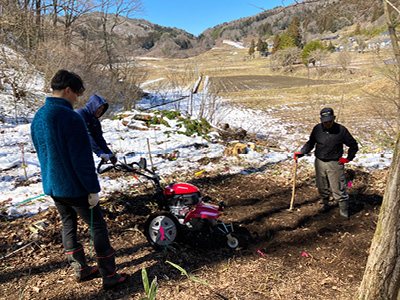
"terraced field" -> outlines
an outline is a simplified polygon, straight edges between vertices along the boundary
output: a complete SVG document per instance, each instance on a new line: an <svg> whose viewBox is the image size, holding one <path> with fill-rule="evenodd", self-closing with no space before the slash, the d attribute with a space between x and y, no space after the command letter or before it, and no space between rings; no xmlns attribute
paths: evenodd
<svg viewBox="0 0 400 300"><path fill-rule="evenodd" d="M217 85L217 89L224 93L247 91L266 90L288 88L326 84L335 84L339 82L336 80L325 80L311 79L279 75L239 75L235 76L231 76L213 77L211 79L213 84Z"/></svg>

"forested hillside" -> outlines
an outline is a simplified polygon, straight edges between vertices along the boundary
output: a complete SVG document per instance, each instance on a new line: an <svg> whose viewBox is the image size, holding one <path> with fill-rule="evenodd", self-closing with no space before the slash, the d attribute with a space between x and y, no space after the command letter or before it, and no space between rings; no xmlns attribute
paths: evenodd
<svg viewBox="0 0 400 300"><path fill-rule="evenodd" d="M220 39L241 40L249 41L252 38L257 38L266 39L274 35L283 33L291 24L294 17L298 17L300 21L300 25L303 40L307 42L315 38L332 34L340 30L358 23L365 29L365 32L383 24L381 18L383 14L383 10L381 6L377 1L337 0L322 0L318 1L310 0L298 3L285 7L278 7L274 9L263 11L254 16L237 20L231 22L218 25L204 32L202 36L211 36L216 40ZM400 1L392 1L396 4Z"/></svg>
<svg viewBox="0 0 400 300"><path fill-rule="evenodd" d="M224 40L229 40L243 42L245 47L249 47L252 39L267 40L278 34L283 34L296 17L299 21L299 26L303 45L315 39L334 34L341 30L351 31L356 23L362 33L370 37L383 31L383 9L377 1L372 0L366 1L346 0L309 0L286 6L282 6L269 10L260 9L260 13L253 16L217 25L204 31L200 36L196 37L180 29L160 26L141 19L125 19L121 25L116 26L114 34L120 39L125 49L136 54L145 55L172 57L186 57L193 56L208 50L215 45L219 45ZM89 22L98 26L91 26L91 32L101 32L101 25L99 14L92 14L85 16L86 21L78 28L86 28L81 33L87 33L87 26ZM400 1L393 1L396 6Z"/></svg>

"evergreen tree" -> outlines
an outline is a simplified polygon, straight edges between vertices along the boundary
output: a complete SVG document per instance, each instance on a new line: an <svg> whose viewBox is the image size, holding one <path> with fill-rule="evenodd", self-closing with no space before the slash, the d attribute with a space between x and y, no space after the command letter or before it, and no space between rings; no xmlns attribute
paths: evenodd
<svg viewBox="0 0 400 300"><path fill-rule="evenodd" d="M361 33L361 28L360 23L357 23L356 26L355 31L354 29L353 35L360 35Z"/></svg>
<svg viewBox="0 0 400 300"><path fill-rule="evenodd" d="M276 53L279 49L281 40L279 34L277 34L274 39L274 43L273 48L271 52L271 54L272 54Z"/></svg>
<svg viewBox="0 0 400 300"><path fill-rule="evenodd" d="M262 43L263 43L261 39L262 38L259 38L257 43L257 47L256 50L260 52L261 52L262 47Z"/></svg>
<svg viewBox="0 0 400 300"><path fill-rule="evenodd" d="M250 47L248 52L250 56L253 56L255 52L255 43L254 38L251 42Z"/></svg>
<svg viewBox="0 0 400 300"><path fill-rule="evenodd" d="M268 43L266 42L264 42L260 39L262 38L259 38L257 43L257 47L256 49L260 54L261 57L261 54L265 54L268 50Z"/></svg>
<svg viewBox="0 0 400 300"><path fill-rule="evenodd" d="M291 36L284 34L283 34L280 40L280 41L279 45L278 50L282 50L285 49L289 47L297 47L295 43L295 40Z"/></svg>
<svg viewBox="0 0 400 300"><path fill-rule="evenodd" d="M334 51L336 48L333 44L331 40L327 48L327 50L331 52L335 52Z"/></svg>
<svg viewBox="0 0 400 300"><path fill-rule="evenodd" d="M262 42L262 44L260 52L263 53L264 53L268 52L268 43L266 42Z"/></svg>
<svg viewBox="0 0 400 300"><path fill-rule="evenodd" d="M312 63L314 64L315 62L312 57L311 59L310 57L310 53L318 49L324 50L325 48L323 44L319 41L311 41L305 46L301 54L302 60L303 58L303 63L307 65L310 63Z"/></svg>
<svg viewBox="0 0 400 300"><path fill-rule="evenodd" d="M293 18L292 22L285 32L284 35L285 35L292 39L295 47L302 48L302 40L300 32L300 20L297 16Z"/></svg>

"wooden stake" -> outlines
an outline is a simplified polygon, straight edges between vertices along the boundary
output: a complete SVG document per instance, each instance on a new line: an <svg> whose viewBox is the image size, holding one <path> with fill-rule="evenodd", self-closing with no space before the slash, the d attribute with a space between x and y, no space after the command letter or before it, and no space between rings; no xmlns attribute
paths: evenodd
<svg viewBox="0 0 400 300"><path fill-rule="evenodd" d="M297 159L295 159L294 171L293 178L293 180L292 195L289 211L293 211L293 207L295 198L295 191L296 181L297 165Z"/></svg>
<svg viewBox="0 0 400 300"><path fill-rule="evenodd" d="M20 143L19 146L21 150L22 156L22 167L24 171L25 179L26 182L28 179L26 168L27 167L25 163L24 156L24 144L22 143Z"/></svg>
<svg viewBox="0 0 400 300"><path fill-rule="evenodd" d="M147 142L149 155L151 164L151 168L154 173L154 171L153 163L152 159L149 140L147 137Z"/></svg>

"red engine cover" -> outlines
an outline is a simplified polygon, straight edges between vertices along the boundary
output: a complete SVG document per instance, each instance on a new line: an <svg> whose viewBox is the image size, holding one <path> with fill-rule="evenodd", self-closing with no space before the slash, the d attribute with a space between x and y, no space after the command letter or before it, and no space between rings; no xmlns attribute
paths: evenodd
<svg viewBox="0 0 400 300"><path fill-rule="evenodd" d="M177 183L173 184L169 184L171 185L165 187L164 190L164 195L171 196L171 195L188 194L195 193L199 192L199 189L193 185L186 183Z"/></svg>

